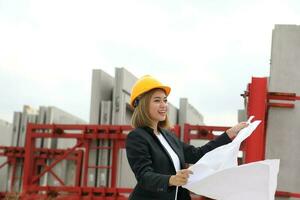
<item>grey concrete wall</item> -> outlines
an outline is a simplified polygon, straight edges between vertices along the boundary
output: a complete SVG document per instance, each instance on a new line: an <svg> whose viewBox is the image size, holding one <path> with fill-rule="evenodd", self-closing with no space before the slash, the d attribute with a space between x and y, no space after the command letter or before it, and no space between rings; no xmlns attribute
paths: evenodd
<svg viewBox="0 0 300 200"><path fill-rule="evenodd" d="M11 146L12 134L13 125L10 123L6 121L0 119L0 131L1 137L0 146ZM8 169L8 165L7 165L0 169L0 180L7 180ZM0 191L7 191L7 181L0 181ZM4 157L0 157L0 165L7 161L8 160Z"/></svg>
<svg viewBox="0 0 300 200"><path fill-rule="evenodd" d="M178 123L181 127L181 138L183 141L184 131L184 124L186 123L194 125L204 125L204 120L203 115L190 104L189 103L187 98L180 98L179 111L178 119ZM196 146L201 146L208 142L205 140L194 140L190 143Z"/></svg>
<svg viewBox="0 0 300 200"><path fill-rule="evenodd" d="M120 125L128 124L129 121L130 123L130 117L129 117L132 112L128 105L129 105L130 95L132 87L137 80L137 77L136 77L131 73L124 68L116 68L115 71L115 82L113 92L113 105L112 122L113 124Z"/></svg>
<svg viewBox="0 0 300 200"><path fill-rule="evenodd" d="M112 118L112 124L121 125L130 124L130 120L132 115L132 111L129 105L130 95L132 87L137 80L135 76L124 68L116 68L115 73L115 81L113 93L113 104L112 109L113 107ZM136 183L133 173L130 168L129 164L127 160L126 153L125 149L119 152L119 155L117 177L118 177L117 184L118 187L133 187Z"/></svg>
<svg viewBox="0 0 300 200"><path fill-rule="evenodd" d="M278 180L278 185L277 189L282 191L295 192L300 193L300 157L297 153L300 145L300 133L299 135L300 125L299 121L300 117L300 102L296 100L294 109L280 108L271 108L269 112L267 132L266 153L266 158L280 158L280 168ZM299 68L300 64L300 26L290 25L276 25L273 31L271 58L271 64L269 84L269 92L293 92L300 96L300 72Z"/></svg>
<svg viewBox="0 0 300 200"><path fill-rule="evenodd" d="M37 118L38 110L28 105L24 105L23 107L23 111L21 121L21 123L19 135L18 146L20 146L24 147L25 145L25 140L27 124L30 123L36 123Z"/></svg>
<svg viewBox="0 0 300 200"><path fill-rule="evenodd" d="M179 111L178 119L179 123L177 123L181 126L181 130L182 136L181 134L181 139L183 139L184 128L184 124L186 123L194 125L204 125L204 119L203 115L190 104L189 103L187 98L180 98ZM207 143L209 141L207 140L191 140L190 144L191 144L197 147L201 146Z"/></svg>
<svg viewBox="0 0 300 200"><path fill-rule="evenodd" d="M92 81L91 94L90 115L90 124L98 124L100 123L101 103L103 101L110 101L112 100L112 96L114 83L114 78L102 70L100 69L94 69L92 73Z"/></svg>
<svg viewBox="0 0 300 200"><path fill-rule="evenodd" d="M112 103L111 101L110 101L102 101L101 104L101 108L100 123L104 125L105 124L111 124ZM98 150L97 155L97 164L102 166L106 166L110 165L110 150L106 149L101 149L103 150ZM97 178L97 186L108 186L109 176L109 170L107 169L98 169L96 170ZM99 146L106 147L111 147L111 141L107 140L100 140L99 142Z"/></svg>
<svg viewBox="0 0 300 200"><path fill-rule="evenodd" d="M91 101L90 108L90 124L104 124L111 123L111 107L107 113L107 108L101 105L103 101L112 101L113 88L114 84L114 78L102 70L100 69L94 69L92 73ZM94 169L92 168L88 170L89 177L88 180L88 186L98 186L106 183L106 171L99 169ZM91 149L89 156L90 157L89 161L89 165L100 165L99 160L102 156L102 151L103 150ZM101 140L92 141L91 146L96 147L102 146L108 143ZM106 115L102 117L108 117L104 123L103 118L101 122L101 114L101 113L105 113ZM96 180L100 178L100 172L101 174L101 183ZM106 154L104 154L103 156L104 158ZM109 150L104 150L107 151ZM111 106L111 102L110 105Z"/></svg>
<svg viewBox="0 0 300 200"><path fill-rule="evenodd" d="M178 117L179 125L184 125L182 124L187 123L195 125L204 125L204 119L202 114L190 104L189 103L187 98L180 98L179 115Z"/></svg>
<svg viewBox="0 0 300 200"><path fill-rule="evenodd" d="M19 139L21 130L21 126L22 112L14 112L13 119L13 125L12 136L11 145L14 146L18 146L19 142ZM10 165L8 165L7 177L7 181L6 184L9 190L10 190L11 180L13 169L14 168ZM21 175L21 164L23 163L23 159L19 159L18 161L17 159L18 166L17 170L17 174ZM20 190L20 182L17 181L17 182L14 187L15 192Z"/></svg>
<svg viewBox="0 0 300 200"><path fill-rule="evenodd" d="M12 136L11 145L14 146L18 146L19 136L21 124L22 114L21 112L14 112L13 119L13 125Z"/></svg>
<svg viewBox="0 0 300 200"><path fill-rule="evenodd" d="M18 146L19 142L19 138L21 130L21 126L22 112L14 112L13 119L13 123L12 138L11 145L14 146ZM13 167L10 165L8 165L7 177L7 181L6 184L9 190L11 189L10 187L11 183L11 179L13 170ZM17 184L15 184L14 189L15 191L19 191L20 189L20 182L17 182ZM19 159L21 160L17 160L17 164L18 162L20 166L21 163L23 163L23 159ZM16 173L20 175L21 171L21 169L17 169Z"/></svg>
<svg viewBox="0 0 300 200"><path fill-rule="evenodd" d="M46 112L46 120L45 120L47 124L86 124L87 122L71 114L56 107L52 106L49 106ZM56 165L53 170L58 176L64 180L66 185L73 185L75 178L75 163L72 161L63 160ZM73 147L76 143L76 139L45 139L43 143L44 147L46 148L61 149L65 149ZM43 185L60 185L60 183L49 173L47 173L44 177L41 183Z"/></svg>
<svg viewBox="0 0 300 200"><path fill-rule="evenodd" d="M36 123L39 124L45 124L47 119L47 112L48 108L45 106L41 106L40 105L39 110ZM36 147L38 148L42 148L44 146L43 141L44 143L44 139L40 138L37 138L36 143Z"/></svg>
<svg viewBox="0 0 300 200"><path fill-rule="evenodd" d="M87 122L63 110L53 106L49 106L47 111L46 114L46 123L49 124L86 124ZM68 148L74 146L76 141L74 139L73 141L69 139L60 139L58 143L56 139L48 139L44 141L44 147L49 148Z"/></svg>
<svg viewBox="0 0 300 200"><path fill-rule="evenodd" d="M24 105L22 113L15 113L14 118L14 124L13 139L12 144L18 146L23 147L25 146L26 134L27 124L30 123L36 123L38 110L28 105ZM21 186L22 182L23 170L22 172L23 166L23 159L17 159L17 163L16 172L15 177L16 175L15 183L13 189L13 190L17 192L21 191ZM9 166L8 169L8 174L9 178L8 181L8 185L10 185L11 178L13 170L11 166Z"/></svg>

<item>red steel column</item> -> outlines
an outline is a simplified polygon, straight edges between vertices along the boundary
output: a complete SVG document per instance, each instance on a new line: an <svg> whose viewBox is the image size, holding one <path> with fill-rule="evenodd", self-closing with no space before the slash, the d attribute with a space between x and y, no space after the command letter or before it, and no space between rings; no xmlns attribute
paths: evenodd
<svg viewBox="0 0 300 200"><path fill-rule="evenodd" d="M27 125L25 147L25 154L24 161L23 174L24 172L23 181L23 185L22 192L25 193L26 193L28 189L31 184L31 181L33 177L34 166L33 165L33 156L35 148L35 138L32 137L32 124L28 123Z"/></svg>
<svg viewBox="0 0 300 200"><path fill-rule="evenodd" d="M261 124L257 128L250 137L246 139L246 145L245 150L246 148L245 163L253 162L265 159L265 139L266 141L265 125L267 106L267 78L259 78L253 77L250 85L249 83L248 89L249 93L247 110L248 116L254 115L256 120L262 120Z"/></svg>

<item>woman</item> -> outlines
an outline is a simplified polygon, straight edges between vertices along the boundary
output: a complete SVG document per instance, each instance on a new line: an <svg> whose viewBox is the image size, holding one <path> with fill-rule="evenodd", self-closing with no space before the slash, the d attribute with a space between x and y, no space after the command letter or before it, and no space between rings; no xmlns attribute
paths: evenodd
<svg viewBox="0 0 300 200"><path fill-rule="evenodd" d="M220 146L232 142L231 138L235 137L240 130L248 125L241 123L229 129L224 133L215 139L209 142L205 145L197 148L191 145L183 143L173 134L168 130L169 124L167 113L168 107L167 96L169 95L171 88L163 84L151 76L144 76L136 82L132 89L130 103L134 110L132 118L132 124L135 129L129 133L126 142L126 147L127 157L132 170L137 180L137 184L129 198L131 200L186 200L191 199L188 191L180 186L186 184L189 176L192 172L188 169L184 169L186 163L193 164L199 160L204 154Z"/></svg>

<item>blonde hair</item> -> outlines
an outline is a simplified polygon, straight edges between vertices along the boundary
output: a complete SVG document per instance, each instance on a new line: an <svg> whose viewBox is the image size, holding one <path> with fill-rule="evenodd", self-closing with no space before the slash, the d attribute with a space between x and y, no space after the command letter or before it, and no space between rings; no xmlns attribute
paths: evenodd
<svg viewBox="0 0 300 200"><path fill-rule="evenodd" d="M134 128L144 127L145 126L152 127L153 123L153 120L151 119L149 109L151 98L155 91L159 90L157 89L153 89L148 92L144 93L139 99L138 105L134 108L134 111L131 119L131 123ZM163 128L165 128L169 129L170 127L170 123L168 119L168 115L167 115L164 121L159 121L158 123L158 127Z"/></svg>

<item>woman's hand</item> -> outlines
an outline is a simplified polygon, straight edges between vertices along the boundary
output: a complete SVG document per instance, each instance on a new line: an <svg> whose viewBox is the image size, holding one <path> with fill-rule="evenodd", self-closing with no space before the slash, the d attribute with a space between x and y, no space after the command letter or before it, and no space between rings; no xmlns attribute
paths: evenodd
<svg viewBox="0 0 300 200"><path fill-rule="evenodd" d="M242 122L238 124L227 130L226 131L226 132L231 139L235 137L236 137L236 136L239 132L239 131L248 126L248 123L246 122Z"/></svg>
<svg viewBox="0 0 300 200"><path fill-rule="evenodd" d="M189 174L193 174L193 172L192 171L187 169L182 169L184 170L177 171L176 175L172 175L169 180L169 185L172 186L181 186L186 184L188 180L189 176Z"/></svg>

